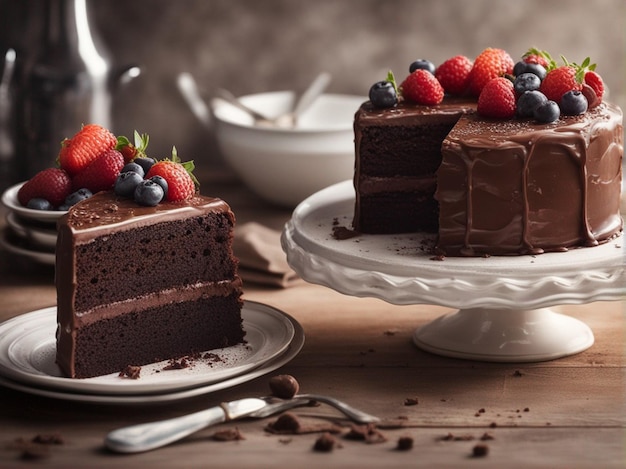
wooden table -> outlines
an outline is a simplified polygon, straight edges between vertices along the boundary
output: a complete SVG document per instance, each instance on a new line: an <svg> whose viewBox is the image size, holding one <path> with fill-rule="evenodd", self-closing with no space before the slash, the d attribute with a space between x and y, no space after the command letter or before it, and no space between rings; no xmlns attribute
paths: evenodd
<svg viewBox="0 0 626 469"><path fill-rule="evenodd" d="M173 403L136 406L99 405L44 398L0 387L0 467L25 467L23 442L39 435L60 434L64 444L47 446L47 456L31 463L40 467L247 467L439 467L626 468L626 395L625 302L605 302L554 308L586 322L593 329L597 343L584 353L549 362L526 364L494 364L444 358L423 352L411 343L415 328L450 310L427 305L395 306L379 300L348 297L325 287L303 283L283 290L248 284L245 288L246 299L267 303L295 317L305 329L306 342L299 355L278 371L226 390ZM104 434L120 426L181 415L229 400L268 394L268 378L281 372L297 377L302 391L331 394L386 420L378 429L387 441L374 443L343 438L351 424L327 406L301 408L293 411L305 424L326 426L333 422L343 426L332 452L319 452L312 449L320 434L276 435L264 430L274 418L227 423L205 430L169 447L137 455L116 455L103 449ZM51 269L23 262L0 251L0 321L56 303ZM280 229L291 211L268 207L238 185L214 183L209 192L223 196L234 207L239 223L255 220ZM236 441L215 441L212 437L217 430L238 428L244 439ZM404 452L396 449L400 437L411 437L413 448ZM471 456L477 444L489 448L486 457Z"/></svg>

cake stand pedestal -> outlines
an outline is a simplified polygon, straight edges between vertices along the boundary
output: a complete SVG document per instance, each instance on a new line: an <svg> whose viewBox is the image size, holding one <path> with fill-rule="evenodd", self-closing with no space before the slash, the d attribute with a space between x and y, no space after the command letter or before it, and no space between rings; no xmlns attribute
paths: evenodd
<svg viewBox="0 0 626 469"><path fill-rule="evenodd" d="M578 353L590 347L594 341L593 332L584 322L551 310L550 306L626 299L626 262L621 237L597 247L575 249L567 252L524 256L477 258L446 258L440 261L434 260L426 248L434 242L434 236L423 234L340 236L349 234L354 208L354 192L351 181L344 181L314 194L296 207L282 234L281 242L290 265L306 281L326 286L347 295L378 298L393 304L433 304L457 309L415 330L413 340L418 347L439 355L474 360L504 362L531 362L549 360Z"/></svg>

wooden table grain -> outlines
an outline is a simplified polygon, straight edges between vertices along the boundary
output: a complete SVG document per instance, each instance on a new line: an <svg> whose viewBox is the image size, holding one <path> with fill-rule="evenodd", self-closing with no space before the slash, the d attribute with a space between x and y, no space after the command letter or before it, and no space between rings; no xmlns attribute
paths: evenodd
<svg viewBox="0 0 626 469"><path fill-rule="evenodd" d="M229 389L176 402L131 406L89 404L41 397L0 387L0 467L153 467L234 467L364 467L609 468L626 468L626 302L619 301L555 307L559 311L588 323L595 335L595 344L583 353L553 361L519 364L487 363L444 358L421 351L411 342L414 329L451 310L443 307L424 305L395 306L377 299L348 297L325 287L303 283L283 289L246 284L244 298L273 306L296 318L305 329L306 343L297 357L277 371ZM331 394L384 419L377 429L385 440L374 443L345 438L351 424L327 406L299 408L293 411L305 425L324 427L333 422L341 427L333 451L322 452L312 449L320 434L275 435L265 430L273 418L225 423L202 431L178 443L150 452L134 455L111 454L102 446L105 433L121 426L180 415L234 399L268 394L268 378L278 373L296 376L304 392ZM25 262L0 250L0 321L56 303L52 269ZM215 183L211 188L231 203L239 222L257 221L279 229L289 217L291 211L267 206L239 185ZM25 443L38 435L61 435L63 444L46 446L46 454L35 454L36 460L26 461ZM215 441L215 431L238 428L243 440ZM410 438L414 447L403 452L397 449L399 439ZM487 448L485 456L472 455L477 444Z"/></svg>

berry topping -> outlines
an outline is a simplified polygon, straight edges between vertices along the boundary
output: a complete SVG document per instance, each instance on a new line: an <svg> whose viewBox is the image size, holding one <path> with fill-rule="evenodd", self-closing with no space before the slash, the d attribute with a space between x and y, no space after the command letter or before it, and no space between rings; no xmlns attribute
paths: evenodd
<svg viewBox="0 0 626 469"><path fill-rule="evenodd" d="M36 174L19 189L17 196L18 200L21 205L26 206L31 199L36 198L41 198L47 200L54 208L64 203L65 199L71 192L71 181L70 177L65 170L57 168L48 168Z"/></svg>
<svg viewBox="0 0 626 469"><path fill-rule="evenodd" d="M473 65L472 61L468 58L460 54L445 61L439 66L435 72L436 77L442 86L445 92L454 95L459 95L464 94L467 89L469 75Z"/></svg>
<svg viewBox="0 0 626 469"><path fill-rule="evenodd" d="M167 197L166 200L171 201L178 201L185 200L191 197L195 192L197 181L193 175L194 165L192 161L181 163L177 155L175 147L172 152L172 158L158 161L151 168L145 177L149 179L155 176L160 176L166 180L168 185Z"/></svg>
<svg viewBox="0 0 626 469"><path fill-rule="evenodd" d="M86 167L72 178L72 185L75 190L81 188L86 188L90 190L94 193L112 188L124 164L124 158L120 152L111 148L101 154Z"/></svg>
<svg viewBox="0 0 626 469"><path fill-rule="evenodd" d="M379 81L372 85L369 91L369 98L373 105L378 108L389 108L394 106L398 103L396 90L393 83L389 81Z"/></svg>
<svg viewBox="0 0 626 469"><path fill-rule="evenodd" d="M157 175L158 176L151 176L150 180L160 185L163 190L164 194L164 197L167 197L168 189L168 184L166 180L162 177Z"/></svg>
<svg viewBox="0 0 626 469"><path fill-rule="evenodd" d="M519 75L515 77L514 84L514 88L516 93L521 94L526 91L538 90L540 88L541 82L540 78L536 74L526 72Z"/></svg>
<svg viewBox="0 0 626 469"><path fill-rule="evenodd" d="M144 174L147 174L149 170L156 161L152 158L145 156L143 157L138 157L133 160L133 163L140 165L143 169L144 170Z"/></svg>
<svg viewBox="0 0 626 469"><path fill-rule="evenodd" d="M30 199L25 206L30 209L46 211L53 210L54 207L52 205L49 201L43 198L36 198L38 197Z"/></svg>
<svg viewBox="0 0 626 469"><path fill-rule="evenodd" d="M143 180L145 173L144 167L139 164L133 161L134 162L127 163L125 164L120 172L121 173L129 172L133 172L139 174Z"/></svg>
<svg viewBox="0 0 626 469"><path fill-rule="evenodd" d="M534 111L534 116L535 120L541 123L550 123L554 122L558 120L560 116L560 111L559 107L557 103L551 100L547 100L546 102L536 107Z"/></svg>
<svg viewBox="0 0 626 469"><path fill-rule="evenodd" d="M72 206L81 201L90 198L93 194L89 189L85 188L81 188L76 191L72 192L65 200L64 205L68 207Z"/></svg>
<svg viewBox="0 0 626 469"><path fill-rule="evenodd" d="M136 187L134 194L134 199L138 204L146 206L156 206L164 199L164 193L162 187L152 180L142 180Z"/></svg>
<svg viewBox="0 0 626 469"><path fill-rule="evenodd" d="M477 109L477 113L485 117L505 119L515 116L516 106L515 92L512 83L509 79L502 77L497 77L489 81L484 87L478 99Z"/></svg>
<svg viewBox="0 0 626 469"><path fill-rule="evenodd" d="M405 79L400 88L403 97L408 100L418 104L429 105L436 105L442 102L444 95L444 89L432 73L422 69L418 69L412 73Z"/></svg>
<svg viewBox="0 0 626 469"><path fill-rule="evenodd" d="M491 79L513 73L514 61L507 52L501 49L493 48L487 48L480 53L476 58L469 76L469 90L472 95L479 96L482 90Z"/></svg>
<svg viewBox="0 0 626 469"><path fill-rule="evenodd" d="M121 152L124 157L125 162L129 162L137 158L145 157L147 148L149 141L149 136L146 134L140 134L136 131L134 131L134 141L132 144L127 137L123 136L118 137L116 149Z"/></svg>
<svg viewBox="0 0 626 469"><path fill-rule="evenodd" d="M585 96L582 91L571 90L565 93L562 97L559 104L560 109L562 114L567 115L577 115L582 114L586 112L588 107L588 102Z"/></svg>
<svg viewBox="0 0 626 469"><path fill-rule="evenodd" d="M78 174L103 153L108 150L116 148L117 139L110 131L99 125L95 124L89 124L83 126L72 138L66 139L62 142L60 151L58 157L58 163L61 169L64 169L71 176Z"/></svg>
<svg viewBox="0 0 626 469"><path fill-rule="evenodd" d="M566 65L554 69L548 72L541 84L540 90L545 94L548 99L559 102L561 98L567 91L573 90L582 91L582 83L576 78L577 72L573 66Z"/></svg>
<svg viewBox="0 0 626 469"><path fill-rule="evenodd" d="M544 104L548 101L544 94L537 90L533 90L531 91L527 91L523 93L518 97L517 104L516 113L518 117L525 118L530 118L534 116L534 112L536 108L540 105Z"/></svg>
<svg viewBox="0 0 626 469"><path fill-rule="evenodd" d="M132 171L125 171L127 172L122 172L118 175L114 184L114 190L115 194L120 196L129 198L133 197L133 195L138 184L139 184L143 181L143 177L139 173Z"/></svg>
<svg viewBox="0 0 626 469"><path fill-rule="evenodd" d="M424 59L418 59L410 64L409 69L409 73L413 73L416 70L420 69L425 70L433 74L435 73L435 66L431 61Z"/></svg>
<svg viewBox="0 0 626 469"><path fill-rule="evenodd" d="M605 87L602 79L600 75L594 71L590 70L585 73L584 77L584 81L583 88L585 84L593 89L596 95L598 102L596 105L602 100L604 93ZM590 107L596 107L591 105L591 101L590 103Z"/></svg>

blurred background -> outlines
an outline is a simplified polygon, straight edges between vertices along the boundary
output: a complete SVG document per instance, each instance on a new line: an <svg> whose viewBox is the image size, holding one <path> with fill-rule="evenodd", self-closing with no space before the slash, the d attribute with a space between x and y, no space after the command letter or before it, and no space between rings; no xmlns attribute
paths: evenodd
<svg viewBox="0 0 626 469"><path fill-rule="evenodd" d="M211 174L230 173L220 156L211 132L195 118L175 85L179 72L191 72L207 99L217 87L227 88L237 95L272 90L303 89L320 70L328 71L334 76L328 92L366 95L371 83L383 79L390 68L400 80L408 73L408 64L418 58L426 58L437 64L454 55L461 54L473 58L486 47L505 48L516 61L531 45L580 63L588 55L595 62L610 91L609 99L626 108L626 3L622 0L519 0L514 2L503 0L248 0L86 0L91 31L99 38L99 49L108 55L112 70L117 71L134 64L141 68L141 75L111 87L112 131L130 136L135 129L150 135L151 156L167 156L174 144L183 160L194 159L201 171ZM7 127L13 126L20 93L34 64L41 58L46 46L46 4L72 3L75 0L0 0L0 59L10 47L16 51L16 60L10 89L12 99L17 99ZM25 179L24 174L8 174L14 163L3 167L4 183ZM41 164L49 167L54 157L38 155ZM12 156L14 162L24 158L23 153Z"/></svg>

